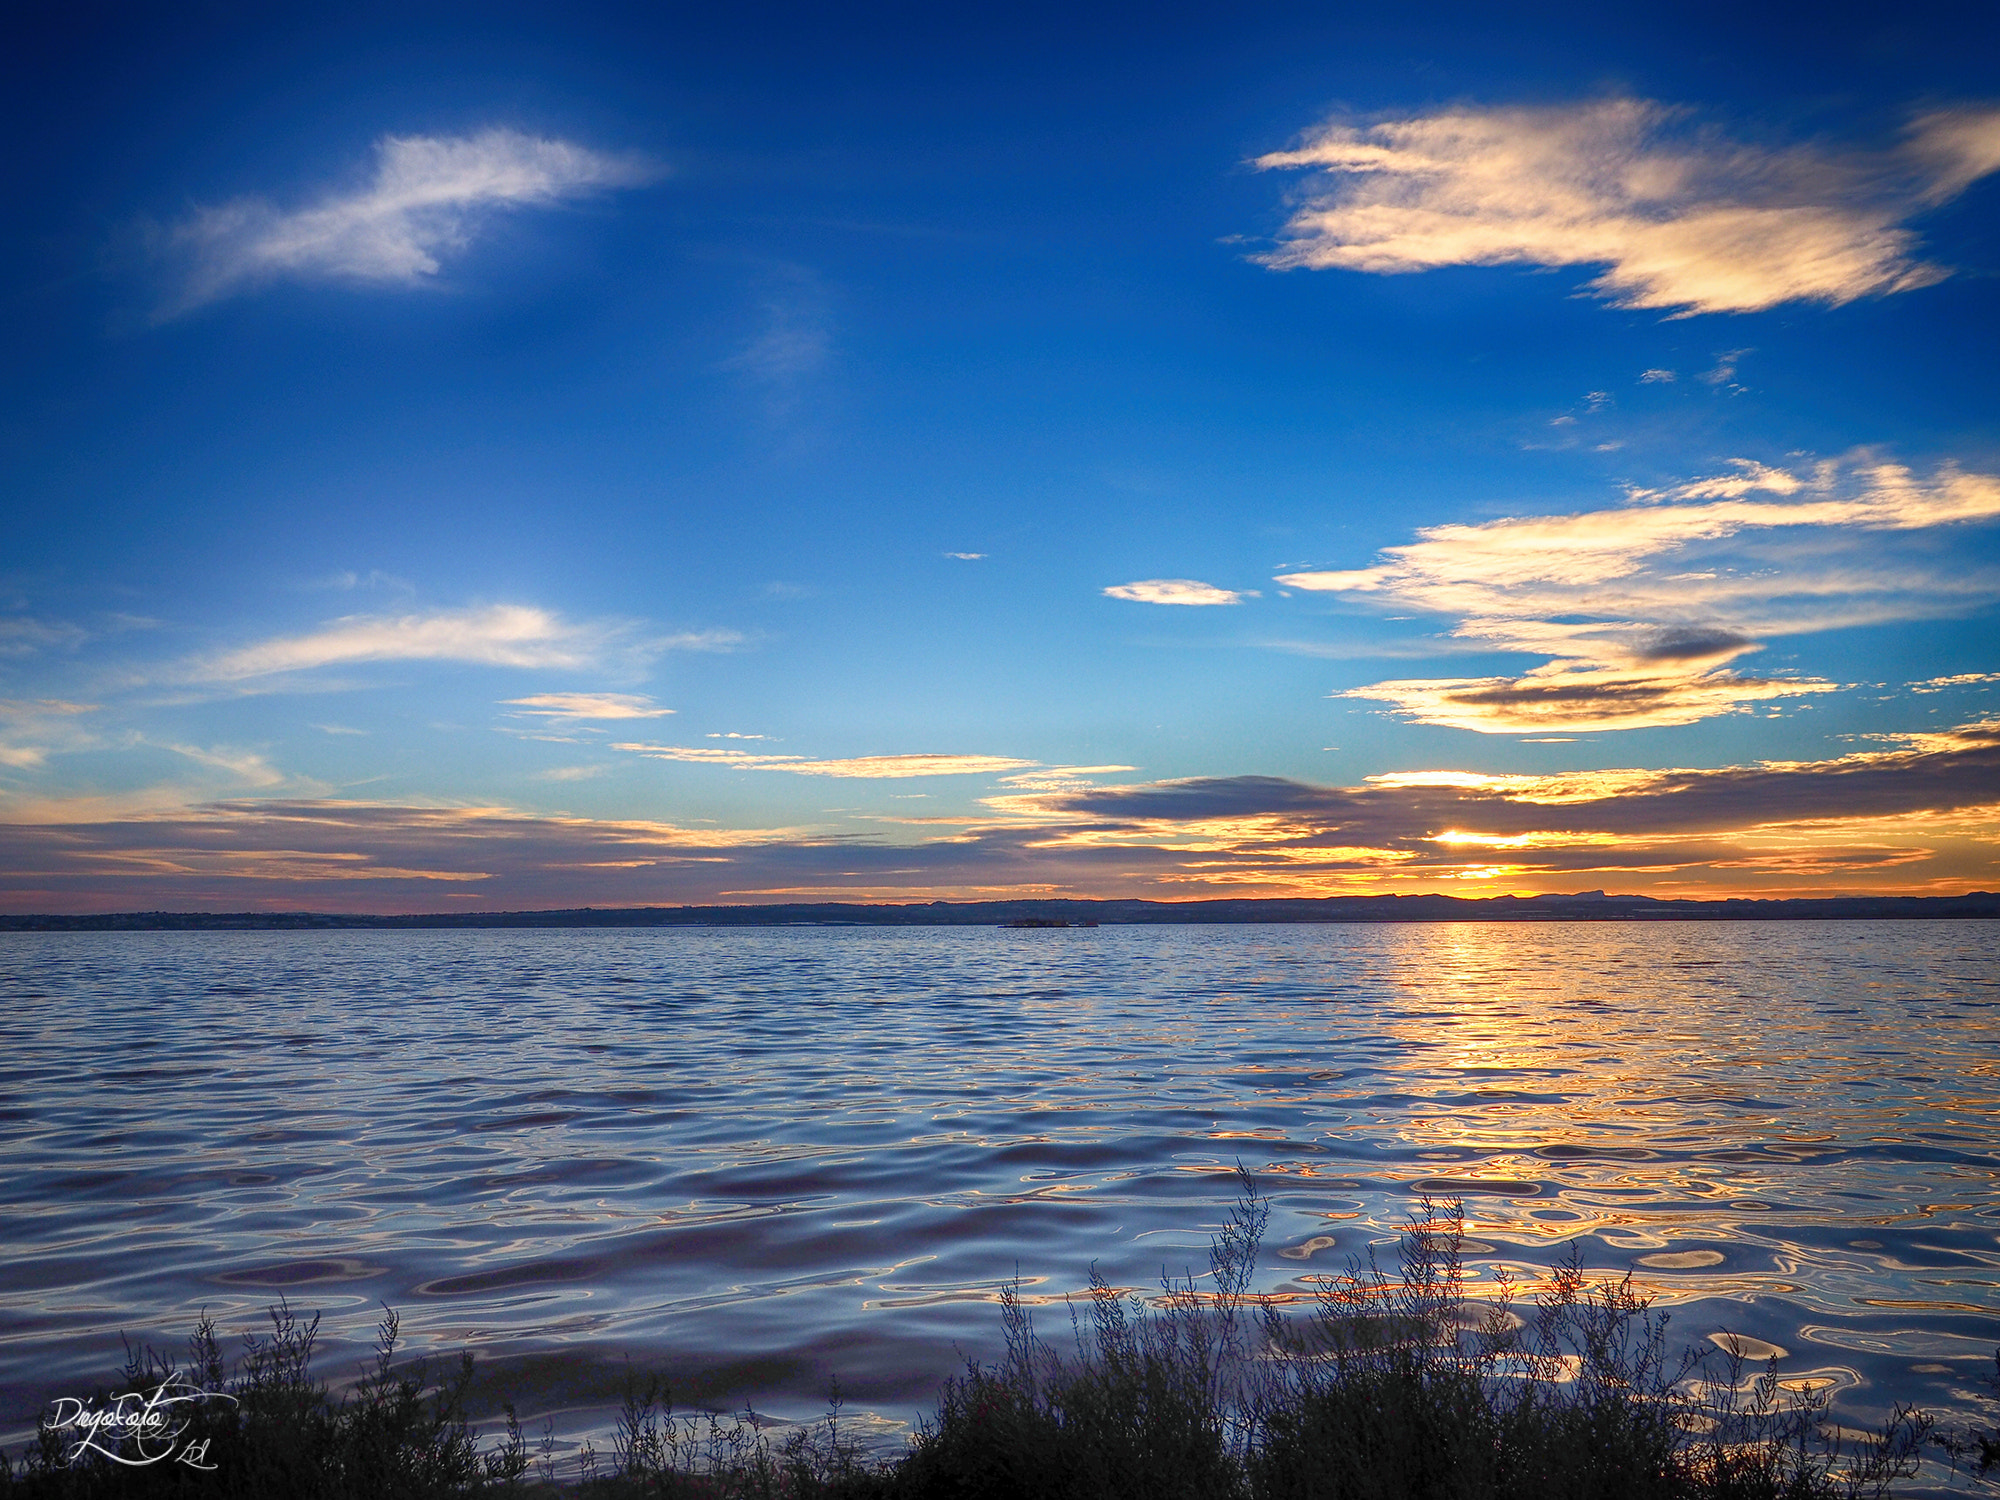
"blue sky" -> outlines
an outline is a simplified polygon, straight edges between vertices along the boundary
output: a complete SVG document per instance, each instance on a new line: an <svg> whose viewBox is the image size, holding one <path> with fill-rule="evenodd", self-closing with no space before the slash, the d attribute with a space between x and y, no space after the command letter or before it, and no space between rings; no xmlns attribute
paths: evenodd
<svg viewBox="0 0 2000 1500"><path fill-rule="evenodd" d="M1648 890L1666 894L1993 890L2000 821L1999 93L1992 18L1940 7L1798 30L1773 6L1626 16L1544 7L1528 25L1481 7L1243 18L1194 7L944 15L912 8L356 7L319 20L219 6L48 8L5 68L15 135L5 239L4 551L0 557L0 903L11 909L462 909L825 898Z"/></svg>

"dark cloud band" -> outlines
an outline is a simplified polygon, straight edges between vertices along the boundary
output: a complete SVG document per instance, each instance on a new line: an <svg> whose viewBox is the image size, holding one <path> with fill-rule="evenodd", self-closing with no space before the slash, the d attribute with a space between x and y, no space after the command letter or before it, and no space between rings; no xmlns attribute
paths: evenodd
<svg viewBox="0 0 2000 1500"><path fill-rule="evenodd" d="M2000 876L2000 719L1824 761L1698 770L1587 772L1540 778L1421 772L1345 789L1259 775L1005 795L993 820L918 843L525 815L502 809L442 809L316 800L221 801L157 816L0 826L0 905L17 912L158 909L464 910L808 899L970 899L1010 895L1173 896L1409 891L1567 890L1584 883L1663 892L1989 889Z"/></svg>

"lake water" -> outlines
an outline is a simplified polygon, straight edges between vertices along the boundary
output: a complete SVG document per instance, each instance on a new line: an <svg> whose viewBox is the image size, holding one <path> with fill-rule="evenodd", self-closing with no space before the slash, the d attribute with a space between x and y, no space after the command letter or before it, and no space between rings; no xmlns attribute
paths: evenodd
<svg viewBox="0 0 2000 1500"><path fill-rule="evenodd" d="M399 1309L413 1347L474 1346L529 1415L573 1436L603 1420L628 1367L666 1369L680 1397L787 1418L813 1415L836 1374L854 1415L884 1434L927 1409L944 1374L999 1347L995 1288L1017 1272L1034 1297L1083 1288L1093 1261L1115 1282L1143 1287L1204 1261L1240 1160L1275 1203L1258 1285L1274 1291L1393 1243L1423 1193L1464 1198L1473 1269L1543 1267L1575 1242L1593 1271L1636 1270L1690 1341L1724 1328L1777 1349L1788 1380L1832 1382L1841 1421L1873 1420L1898 1398L1970 1418L2000 1339L2000 924L1969 922L1108 927L1088 930L798 929L0 935L0 1441L17 1446L45 1401L110 1378L123 1358L118 1335L178 1348L204 1306L227 1333L250 1329L277 1297L326 1315L325 1374L350 1374L383 1303Z"/></svg>

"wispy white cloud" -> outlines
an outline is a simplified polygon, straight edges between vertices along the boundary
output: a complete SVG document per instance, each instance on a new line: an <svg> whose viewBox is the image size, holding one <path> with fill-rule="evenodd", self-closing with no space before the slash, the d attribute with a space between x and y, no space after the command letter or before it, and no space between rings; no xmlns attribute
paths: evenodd
<svg viewBox="0 0 2000 1500"><path fill-rule="evenodd" d="M1979 686L2000 683L2000 672L1974 672L1940 676L1908 684L1912 691L1922 694L1934 693L1962 687Z"/></svg>
<svg viewBox="0 0 2000 1500"><path fill-rule="evenodd" d="M2000 170L2000 110L1945 109L1921 114L1911 123L1906 150L1925 167L1929 180L1923 190L1924 201L1931 203L1947 202L1982 177Z"/></svg>
<svg viewBox="0 0 2000 1500"><path fill-rule="evenodd" d="M1740 362L1755 350L1748 347L1718 352L1716 356L1716 365L1695 378L1717 390L1733 394L1741 394L1747 389L1735 380Z"/></svg>
<svg viewBox="0 0 2000 1500"><path fill-rule="evenodd" d="M873 779L902 779L927 776L985 774L1019 770L1035 766L1034 761L998 756L963 754L915 754L819 759L794 755L776 755L718 748L629 743L620 743L611 748L656 759L838 778Z"/></svg>
<svg viewBox="0 0 2000 1500"><path fill-rule="evenodd" d="M1162 605L1211 606L1239 604L1245 596L1245 592L1229 590L1192 579L1152 579L1105 587L1102 592L1106 597Z"/></svg>
<svg viewBox="0 0 2000 1500"><path fill-rule="evenodd" d="M180 263L184 274L176 293L160 314L166 318L277 279L317 280L379 285L419 285L438 276L444 257L467 249L487 214L506 209L546 207L606 189L638 185L659 176L659 168L634 154L605 154L579 145L501 127L462 136L386 136L377 142L373 177L360 188L325 194L309 206L287 211L262 198L244 198L198 211L163 234L160 248Z"/></svg>
<svg viewBox="0 0 2000 1500"><path fill-rule="evenodd" d="M100 705L57 699L0 699L0 722L40 719L54 717L65 718L95 711Z"/></svg>
<svg viewBox="0 0 2000 1500"><path fill-rule="evenodd" d="M747 643L744 634L736 630L721 628L709 628L648 637L634 643L649 653L669 651L731 652Z"/></svg>
<svg viewBox="0 0 2000 1500"><path fill-rule="evenodd" d="M199 680L231 681L340 665L393 660L443 660L512 667L581 667L591 662L603 644L604 631L569 623L551 611L531 606L495 605L477 608L398 616L347 616L305 635L272 639L219 656L194 667L189 674Z"/></svg>
<svg viewBox="0 0 2000 1500"><path fill-rule="evenodd" d="M563 720L618 720L655 718L675 713L674 709L657 706L650 698L639 695L604 693L547 693L504 701L509 705L519 707L525 713Z"/></svg>
<svg viewBox="0 0 2000 1500"><path fill-rule="evenodd" d="M1040 766L1030 770L1000 777L1000 785L1021 791L1061 791L1086 789L1092 785L1092 777L1128 773L1137 770L1135 766L1119 764L1077 765Z"/></svg>
<svg viewBox="0 0 2000 1500"><path fill-rule="evenodd" d="M1492 732L1611 729L1687 723L1761 702L1828 691L1834 684L1812 679L1740 676L1726 668L1770 636L1937 615L2000 596L2000 576L1893 549L1894 534L2000 519L2000 479L1945 467L1925 481L1894 464L1824 465L1805 475L1741 460L1728 472L1663 489L1630 491L1625 505L1598 511L1429 527L1369 568L1280 575L1283 586L1370 598L1388 607L1456 618L1453 637L1549 660L1518 678L1401 679L1349 690L1346 696L1384 701L1418 721Z"/></svg>
<svg viewBox="0 0 2000 1500"><path fill-rule="evenodd" d="M0 617L0 656L29 656L46 650L75 648L88 638L88 633L81 628L66 622L51 622L23 616Z"/></svg>
<svg viewBox="0 0 2000 1500"><path fill-rule="evenodd" d="M798 377L819 368L825 361L830 348L830 333L822 323L803 317L793 310L774 307L769 309L765 328L751 343L724 362L726 368L741 370L767 380L777 381Z"/></svg>
<svg viewBox="0 0 2000 1500"><path fill-rule="evenodd" d="M1640 383L1673 383L1677 378L1676 372L1670 369L1660 368L1650 368L1641 373L1639 379Z"/></svg>
<svg viewBox="0 0 2000 1500"><path fill-rule="evenodd" d="M988 555L981 552L945 552L944 556L958 560L982 560Z"/></svg>
<svg viewBox="0 0 2000 1500"><path fill-rule="evenodd" d="M214 771L222 772L233 781L252 787L267 788L283 784L289 778L260 753L235 747L221 746L206 747L192 744L157 741L147 741Z"/></svg>
<svg viewBox="0 0 2000 1500"><path fill-rule="evenodd" d="M789 265L771 268L767 280L767 294L761 305L758 330L745 345L723 361L723 367L781 385L815 372L827 362L833 346L833 318L826 291L818 275L808 267Z"/></svg>
<svg viewBox="0 0 2000 1500"><path fill-rule="evenodd" d="M1588 289L1617 306L1694 312L1751 312L1797 299L1835 304L1927 286L1949 273L1916 258L1917 238L1904 221L2000 168L2000 109L1941 111L1916 118L1898 145L1874 152L1749 145L1700 127L1689 110L1640 100L1617 99L1571 106L1459 109L1361 126L1332 121L1309 134L1298 148L1257 157L1261 169L1304 168L1320 173L1303 192L1277 248L1256 258L1273 268L1338 268L1389 275L1455 265L1603 266Z"/></svg>
<svg viewBox="0 0 2000 1500"><path fill-rule="evenodd" d="M48 753L46 747L29 744L18 744L0 739L0 767L21 770L37 768L45 762Z"/></svg>
<svg viewBox="0 0 2000 1500"><path fill-rule="evenodd" d="M50 753L83 748L95 742L95 736L77 726L77 717L97 711L98 705L59 699L0 699L0 766L15 770L30 770L42 767Z"/></svg>
<svg viewBox="0 0 2000 1500"><path fill-rule="evenodd" d="M182 682L241 684L334 666L390 661L450 661L480 665L537 668L581 668L610 662L639 663L665 650L727 650L743 640L736 631L714 630L648 636L630 622L574 622L539 606L500 604L395 616L345 616L303 635L275 638L182 666L177 675Z"/></svg>
<svg viewBox="0 0 2000 1500"><path fill-rule="evenodd" d="M310 580L304 587L317 590L351 591L362 590L389 590L407 594L415 592L415 586L411 581L374 568L365 573L345 568Z"/></svg>

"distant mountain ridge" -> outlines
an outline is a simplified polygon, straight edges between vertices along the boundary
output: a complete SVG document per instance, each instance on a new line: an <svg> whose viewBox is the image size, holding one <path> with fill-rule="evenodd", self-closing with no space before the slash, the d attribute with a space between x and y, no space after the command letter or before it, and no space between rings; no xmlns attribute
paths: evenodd
<svg viewBox="0 0 2000 1500"><path fill-rule="evenodd" d="M1590 893L1464 898L1436 894L1310 898L1242 898L1183 902L1071 899L909 903L795 903L764 905L591 908L531 911L394 915L293 912L147 912L0 916L0 931L483 929L620 927L861 925L880 926L997 926L1037 919L1106 925L1569 920L1816 920L2000 918L2000 894L1977 891L1958 896L1845 896L1780 899L1668 900Z"/></svg>

